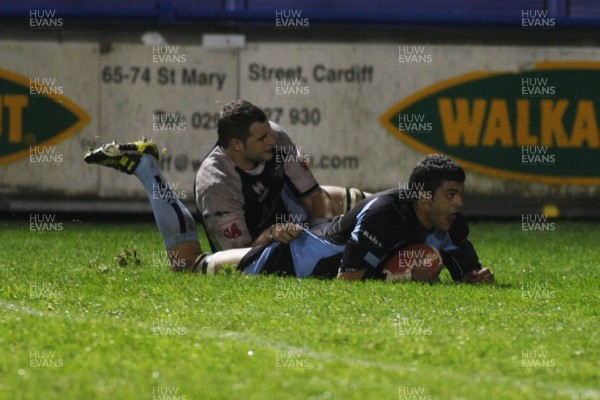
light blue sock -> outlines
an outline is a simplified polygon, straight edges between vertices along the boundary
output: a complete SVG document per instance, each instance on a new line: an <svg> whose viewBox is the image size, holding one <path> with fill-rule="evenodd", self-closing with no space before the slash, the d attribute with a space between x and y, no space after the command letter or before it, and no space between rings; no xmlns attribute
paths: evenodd
<svg viewBox="0 0 600 400"><path fill-rule="evenodd" d="M143 155L139 164L134 173L142 183L147 192L152 207L155 220L164 242L166 249L170 249L176 245L188 241L198 241L198 237L194 220L188 209L185 207L176 194L175 195L162 175L157 162L155 158L149 155Z"/></svg>

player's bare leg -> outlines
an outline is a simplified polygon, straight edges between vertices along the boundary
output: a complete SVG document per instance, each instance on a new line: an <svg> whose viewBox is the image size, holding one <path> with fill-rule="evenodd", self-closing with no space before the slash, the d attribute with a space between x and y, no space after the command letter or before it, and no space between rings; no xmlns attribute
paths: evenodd
<svg viewBox="0 0 600 400"><path fill-rule="evenodd" d="M175 271L193 270L195 262L202 253L200 245L198 241L185 241L187 242L180 243L172 247L167 249L167 252L172 270Z"/></svg>
<svg viewBox="0 0 600 400"><path fill-rule="evenodd" d="M195 222L189 211L171 190L165 180L158 166L158 151L155 144L144 139L142 141L125 144L110 143L89 152L84 158L87 163L98 164L114 168L122 172L135 175L143 185L149 197L156 223L164 242L170 262L172 271L188 271L208 273L217 273L225 263L237 265L249 249L241 249L232 252L228 251L221 254L210 255L202 253L198 240Z"/></svg>
<svg viewBox="0 0 600 400"><path fill-rule="evenodd" d="M321 188L327 192L331 199L333 206L335 215L343 215L353 208L358 202L371 195L371 193L364 192L356 188L350 188L335 186L321 186Z"/></svg>
<svg viewBox="0 0 600 400"><path fill-rule="evenodd" d="M187 270L198 273L213 275L219 273L225 265L237 265L251 248L244 248L221 251L211 254L202 253L199 243L194 241L188 241L179 244L167 250L173 271Z"/></svg>

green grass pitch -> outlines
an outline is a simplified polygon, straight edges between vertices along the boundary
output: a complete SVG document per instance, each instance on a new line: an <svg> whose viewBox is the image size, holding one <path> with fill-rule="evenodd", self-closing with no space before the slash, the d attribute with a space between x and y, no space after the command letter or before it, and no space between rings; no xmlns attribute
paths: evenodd
<svg viewBox="0 0 600 400"><path fill-rule="evenodd" d="M483 263L494 271L498 284L491 286L453 285L445 271L440 284L324 281L230 275L208 277L170 273L160 237L154 224L93 224L64 220L60 229L39 232L30 230L29 221L1 222L0 271L0 399L168 399L172 400L223 399L600 399L600 264L599 250L600 224L556 220L553 232L523 232L520 221L509 223L472 222L470 235ZM127 248L137 253L123 256L122 266L114 259Z"/></svg>

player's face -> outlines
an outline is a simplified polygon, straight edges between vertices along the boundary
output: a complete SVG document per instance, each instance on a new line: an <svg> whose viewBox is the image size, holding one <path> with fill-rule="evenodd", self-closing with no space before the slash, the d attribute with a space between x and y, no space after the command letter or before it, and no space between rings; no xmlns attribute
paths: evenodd
<svg viewBox="0 0 600 400"><path fill-rule="evenodd" d="M456 218L456 214L459 212L463 205L463 196L465 184L453 181L444 181L441 187L434 193L433 198L428 209L429 220L435 229L444 232L448 231Z"/></svg>
<svg viewBox="0 0 600 400"><path fill-rule="evenodd" d="M275 143L273 135L268 120L263 123L255 122L250 127L250 134L246 142L241 156L247 161L254 164L269 161L273 156L273 147Z"/></svg>

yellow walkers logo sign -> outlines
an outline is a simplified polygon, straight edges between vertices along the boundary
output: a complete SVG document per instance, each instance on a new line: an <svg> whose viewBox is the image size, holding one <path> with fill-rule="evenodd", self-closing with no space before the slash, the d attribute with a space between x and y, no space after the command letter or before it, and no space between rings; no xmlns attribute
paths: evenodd
<svg viewBox="0 0 600 400"><path fill-rule="evenodd" d="M600 111L600 63L549 62L537 64L533 70L516 73L497 73L475 72L444 81L418 92L394 106L379 119L386 129L407 144L424 153L442 152L452 157L468 169L495 176L536 182L568 184L600 184L600 140L597 115Z"/></svg>
<svg viewBox="0 0 600 400"><path fill-rule="evenodd" d="M6 164L29 156L31 146L51 146L75 134L90 121L88 114L73 102L63 95L63 89L54 78L42 77L29 78L15 73L0 69L0 164Z"/></svg>

